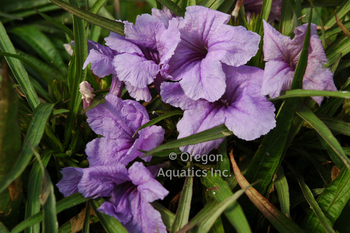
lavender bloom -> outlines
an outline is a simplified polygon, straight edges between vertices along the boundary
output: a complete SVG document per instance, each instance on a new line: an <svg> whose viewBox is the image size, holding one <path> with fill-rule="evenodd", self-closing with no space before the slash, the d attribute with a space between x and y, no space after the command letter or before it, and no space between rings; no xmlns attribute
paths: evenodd
<svg viewBox="0 0 350 233"><path fill-rule="evenodd" d="M226 75L226 80L227 86L226 91L220 99L214 102L210 102L202 99L197 101L193 101L186 96L178 83L163 83L161 87L162 89L161 95L164 101L184 110L183 118L178 122L177 127L179 134L179 138L183 138L223 124L239 138L246 140L253 140L269 132L275 125L274 105L265 97L260 95L261 89L261 85L264 71L258 68L246 66L234 67L223 65L223 70ZM179 148L183 151L191 153L194 155L201 155L206 154L222 143L223 139L219 139L201 143L194 145L190 145ZM168 94L172 91L173 94Z"/></svg>
<svg viewBox="0 0 350 233"><path fill-rule="evenodd" d="M247 18L249 18L249 15L254 13L255 14L260 14L261 12L262 7L263 3L263 0L246 0L244 4L244 9L247 15ZM272 2L270 14L268 20L268 21L272 21L275 19L279 21L280 20L282 8L283 0L273 0Z"/></svg>
<svg viewBox="0 0 350 233"><path fill-rule="evenodd" d="M62 170L63 178L57 185L59 189L66 197L78 191L86 198L91 197L95 198L100 197L112 197L97 209L103 213L107 214L119 220L126 228L130 232L157 232L166 232L166 228L161 219L160 213L153 208L150 203L158 199L162 199L169 193L154 177L150 171L158 171L160 167L156 166L146 167L140 162L136 162L127 170L124 165L119 164L111 166L93 166L85 169L68 167Z"/></svg>
<svg viewBox="0 0 350 233"><path fill-rule="evenodd" d="M263 47L265 60L266 61L263 84L262 85L262 94L268 95L272 98L279 96L281 91L289 90L293 79L295 69L298 63L302 49L307 27L307 23L294 29L295 37L292 39L281 34L270 25L264 21L264 43ZM331 71L323 66L328 62L320 40L318 38L316 31L316 25L312 24L311 27L311 34L307 66L303 80L303 89L308 90L322 90L337 91L333 81L333 75ZM320 106L321 103L324 97L312 97Z"/></svg>
<svg viewBox="0 0 350 233"><path fill-rule="evenodd" d="M116 218L123 224L128 231L132 233L147 232L147 233L154 232L167 232L164 223L162 222L160 213L154 209L150 203L158 199L163 199L169 192L156 180L154 178L150 171L155 166L148 167L146 168L142 163L136 162L128 170L128 181L115 187L113 191L110 199L100 206L98 210L103 213L107 214Z"/></svg>
<svg viewBox="0 0 350 233"><path fill-rule="evenodd" d="M149 117L145 108L138 102L131 100L123 100L109 93L105 98L105 102L87 112L88 119L87 121L94 132L104 136L101 138L97 138L87 144L86 151L90 165L91 166L113 165L120 164L126 165L134 159L143 155L144 154L138 150L143 150L147 151L152 149L159 145L164 140L164 129L159 126L151 126L141 130L133 136L137 129L149 121ZM142 159L148 162L151 158L151 156Z"/></svg>
<svg viewBox="0 0 350 233"><path fill-rule="evenodd" d="M225 24L230 20L230 15L200 6L190 6L186 8L185 18L178 21L178 25L181 35L181 40L169 62L169 68L167 72L172 77L171 80L175 81L179 81L184 93L193 100L204 99L212 102L217 100L224 94L226 87L225 75L222 68L222 64L226 64L232 66L241 66L251 59L257 52L260 39L259 35L255 33L247 31L244 27L234 27Z"/></svg>
<svg viewBox="0 0 350 233"><path fill-rule="evenodd" d="M154 79L162 79L161 75L165 75L168 68L168 61L174 53L176 47L180 40L180 33L176 27L177 23L176 19L167 21L167 12L154 11L156 16L145 14L137 17L135 25L128 22L124 22L125 38L112 32L105 40L108 46L120 54L114 57L113 64L120 80L129 84L128 91L138 98L147 101L151 101L151 96L147 86L156 80Z"/></svg>

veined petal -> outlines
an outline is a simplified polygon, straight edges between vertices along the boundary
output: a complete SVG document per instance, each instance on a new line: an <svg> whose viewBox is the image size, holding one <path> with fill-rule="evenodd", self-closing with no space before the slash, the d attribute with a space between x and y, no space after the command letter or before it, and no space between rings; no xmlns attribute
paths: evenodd
<svg viewBox="0 0 350 233"><path fill-rule="evenodd" d="M196 106L196 101L195 101L191 99L187 96L185 94L179 83L165 82L164 81L161 85L161 90L160 94L164 102L173 105L171 106L182 108L180 109L185 110L193 108Z"/></svg>
<svg viewBox="0 0 350 233"><path fill-rule="evenodd" d="M63 176L62 178L56 185L61 193L66 197L67 197L77 192L78 192L78 184L83 175L83 168L70 167L66 167L62 169L61 173Z"/></svg>
<svg viewBox="0 0 350 233"><path fill-rule="evenodd" d="M123 37L118 34L111 32L109 36L105 38L106 44L107 46L116 51L119 53L134 53L140 55L142 55L143 54L141 50L138 46L131 42L127 40ZM129 25L129 24L133 25L130 23L125 23L125 25Z"/></svg>
<svg viewBox="0 0 350 233"><path fill-rule="evenodd" d="M208 55L215 57L222 62L228 65L234 66L238 66L246 64L257 52L259 48L260 36L257 34L252 32L241 26L234 27L229 25L222 25L209 37L208 44Z"/></svg>
<svg viewBox="0 0 350 233"><path fill-rule="evenodd" d="M182 88L185 94L190 98L194 100L205 99L211 102L218 100L224 93L226 88L225 75L222 69L221 63L217 60L213 59L209 54L202 61L193 66L191 70L187 73L187 77L184 77L180 82Z"/></svg>
<svg viewBox="0 0 350 233"><path fill-rule="evenodd" d="M110 166L95 166L84 169L83 175L78 185L78 189L81 194L85 197L91 197L95 198L100 197L106 197L110 196L115 187L120 184L125 182L125 181L129 180L127 170L125 166L121 164Z"/></svg>
<svg viewBox="0 0 350 233"><path fill-rule="evenodd" d="M125 82L125 86L127 90L128 91L130 96L132 97L137 101L138 101L142 100L147 102L151 101L152 97L148 88L148 87L143 88L139 88L132 85L128 82Z"/></svg>
<svg viewBox="0 0 350 233"><path fill-rule="evenodd" d="M156 77L160 70L159 66L153 60L148 60L144 57L136 54L127 53L123 53L114 57L113 64L120 80L129 82L133 86L140 88L146 88L148 84L151 84Z"/></svg>
<svg viewBox="0 0 350 233"><path fill-rule="evenodd" d="M123 138L127 139L131 139L133 134L138 128L150 120L149 119L146 109L139 103L135 101L131 100L123 100L111 94L107 94L105 98L105 102L88 111L87 114L88 118L87 120L90 126L94 131L95 133L114 139Z"/></svg>
<svg viewBox="0 0 350 233"><path fill-rule="evenodd" d="M264 54L264 60L267 61L274 60L287 61L293 59L293 57L290 57L290 52L289 48L290 48L291 39L287 36L285 36L280 33L269 24L265 21L263 21L264 27L264 42L263 46ZM302 50L302 44L300 48L296 53L298 53Z"/></svg>
<svg viewBox="0 0 350 233"><path fill-rule="evenodd" d="M197 101L197 107L189 110L185 111L182 119L178 122L177 127L179 134L178 139L186 137L212 128L220 125L225 122L225 116L223 111L220 106L218 106L214 103L210 103L207 101ZM214 140L197 144L180 147L181 150L188 153L201 156L210 152L211 150L220 145L223 139Z"/></svg>
<svg viewBox="0 0 350 233"><path fill-rule="evenodd" d="M293 79L294 74L294 70L291 68L289 64L283 61L278 61L272 60L274 61L270 61L265 64L264 79L263 81L261 93L264 95L268 95L272 98L278 97L279 96L281 91L289 90L290 87Z"/></svg>

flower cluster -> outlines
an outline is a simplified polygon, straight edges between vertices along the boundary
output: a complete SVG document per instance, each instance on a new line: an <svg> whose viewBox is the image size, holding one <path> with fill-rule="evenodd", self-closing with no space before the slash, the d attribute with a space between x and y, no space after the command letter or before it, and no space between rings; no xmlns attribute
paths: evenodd
<svg viewBox="0 0 350 233"><path fill-rule="evenodd" d="M152 97L150 90L150 85L158 92L164 102L183 110L184 115L177 125L178 138L183 138L223 124L239 138L246 140L254 140L267 133L275 127L275 108L265 95L276 97L283 91L289 89L295 68L298 62L306 32L306 25L296 28L294 40L280 34L269 23L264 22L264 55L266 63L265 70L245 65L259 50L260 36L240 26L229 26L230 15L200 6L191 6L186 9L185 17L175 17L168 9L158 10L153 8L152 15L145 14L138 17L134 25L125 21L125 37L112 33L105 39L107 47L88 40L89 55L83 67L90 63L92 71L101 78L111 74L113 78L110 92L105 98L105 102L87 112L88 122L95 133L104 136L87 143L86 152L90 164L90 168L63 168L63 178L57 185L62 193L66 196L78 191L86 197L111 197L98 209L102 212L115 217L131 232L166 232L165 227L161 220L160 215L149 203L155 200L164 198L168 192L154 178L159 166L146 167L140 162L135 162L127 169L127 165L138 157L149 163L151 157L142 158L141 151L148 151L160 145L164 138L164 130L159 126L152 126L136 132L139 127L149 121L148 115L144 107L134 100L123 100L119 98L124 84L131 97L137 100L150 101ZM322 66L327 61L313 24L308 63L303 84L305 89L328 90L335 90L331 72ZM180 147L182 151L198 155L206 154L221 144L223 139ZM86 107L90 103L93 95L89 86L84 83L81 87ZM320 104L323 97L314 97L315 101Z"/></svg>

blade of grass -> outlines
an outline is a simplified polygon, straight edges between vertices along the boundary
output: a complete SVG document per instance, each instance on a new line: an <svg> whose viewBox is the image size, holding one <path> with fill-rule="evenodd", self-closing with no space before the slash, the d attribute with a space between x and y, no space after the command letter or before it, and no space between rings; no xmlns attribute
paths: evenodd
<svg viewBox="0 0 350 233"><path fill-rule="evenodd" d="M9 57L5 57L6 62L8 63L11 70L16 80L23 90L24 94L25 94L27 99L30 106L33 110L40 104L40 101L34 89L34 88L30 82L28 75L22 64L19 60ZM10 40L2 23L0 21L0 49L4 52L10 53L12 54L16 54L15 48L14 47Z"/></svg>
<svg viewBox="0 0 350 233"><path fill-rule="evenodd" d="M12 183L16 179L20 176L27 166L32 157L33 153L31 149L31 146L35 148L39 145L44 132L45 127L54 106L53 104L40 104L34 111L33 115L33 119L32 119L26 136L27 140L23 145L22 150L19 157L16 162L11 171L0 183L0 193Z"/></svg>
<svg viewBox="0 0 350 233"><path fill-rule="evenodd" d="M178 206L173 224L170 232L177 232L184 226L188 223L191 206L192 195L193 189L193 176L187 176L182 190Z"/></svg>

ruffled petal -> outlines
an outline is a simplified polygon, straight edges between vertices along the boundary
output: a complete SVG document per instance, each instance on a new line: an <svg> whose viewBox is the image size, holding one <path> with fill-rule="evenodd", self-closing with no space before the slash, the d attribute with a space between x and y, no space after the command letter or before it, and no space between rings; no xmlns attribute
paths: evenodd
<svg viewBox="0 0 350 233"><path fill-rule="evenodd" d="M129 180L127 171L126 166L119 164L112 166L95 166L84 169L83 175L78 185L78 189L81 194L85 197L91 197L95 198L100 197L106 197L110 196L115 187L120 184L125 182L125 181Z"/></svg>
<svg viewBox="0 0 350 233"><path fill-rule="evenodd" d="M131 100L123 100L111 94L107 94L105 98L105 102L88 111L87 114L88 118L87 120L90 126L94 131L95 133L114 139L123 138L128 139L132 139L132 136L137 129L144 124L149 121L148 113L144 107L139 103L135 101Z"/></svg>
<svg viewBox="0 0 350 233"><path fill-rule="evenodd" d="M191 70L187 73L187 77L184 77L180 82L182 88L185 94L190 98L194 100L203 99L213 102L219 99L224 93L226 88L225 75L222 69L221 63L210 55L208 54L202 61L193 66Z"/></svg>
<svg viewBox="0 0 350 233"><path fill-rule="evenodd" d="M289 66L291 65L283 61L273 61L266 62L265 66L264 77L261 93L264 95L268 95L272 98L274 98L279 96L281 91L289 90L290 87L293 79L294 74L294 70Z"/></svg>
<svg viewBox="0 0 350 233"><path fill-rule="evenodd" d="M118 34L111 32L109 36L105 38L106 44L107 46L116 51L119 53L134 53L140 55L142 55L143 54L141 50L138 46L131 42L127 40L123 37ZM125 25L133 24L126 22L125 23L124 21Z"/></svg>
<svg viewBox="0 0 350 233"><path fill-rule="evenodd" d="M132 86L129 82L125 82L125 86L126 88L129 93L129 95L137 101L143 100L144 101L149 102L152 98L152 97L148 88L149 87L142 88L138 88L134 86Z"/></svg>
<svg viewBox="0 0 350 233"><path fill-rule="evenodd" d="M151 84L156 77L160 70L159 65L154 62L153 60L148 60L144 57L136 54L127 53L116 55L113 61L113 64L120 80L129 82L133 86L140 88L146 88L148 84Z"/></svg>
<svg viewBox="0 0 350 233"><path fill-rule="evenodd" d="M63 176L62 178L56 185L61 193L66 197L67 197L77 192L78 192L78 184L83 175L83 168L70 167L66 167L62 169L61 173Z"/></svg>
<svg viewBox="0 0 350 233"><path fill-rule="evenodd" d="M127 156L131 158L141 157L145 154L138 150L146 151L149 151L155 148L162 143L164 139L164 135L165 131L164 130L161 126L156 126L154 125L140 130L138 133L138 137L135 141L133 145L130 149L127 154ZM145 162L150 162L152 156L147 156L149 157L142 158Z"/></svg>
<svg viewBox="0 0 350 233"><path fill-rule="evenodd" d="M178 139L182 138L204 131L220 125L225 122L225 116L221 106L214 103L210 103L207 101L197 101L197 107L193 109L187 110L185 111L182 119L178 122L177 127L179 134ZM205 142L197 144L180 147L181 150L189 153L196 156L197 155L201 156L205 154L208 154L211 150L220 145L223 139L213 140L214 141Z"/></svg>
<svg viewBox="0 0 350 233"><path fill-rule="evenodd" d="M213 57L215 57L222 62L232 66L238 66L246 64L257 52L259 48L260 36L257 34L252 32L241 26L234 27L229 25L222 25L209 37L208 46L209 49L207 57L211 53Z"/></svg>
<svg viewBox="0 0 350 233"><path fill-rule="evenodd" d="M129 162L135 158L129 158L127 154L129 150L133 145L134 141L130 139L121 138L117 139L112 139L105 137L97 138L93 140L86 145L85 153L87 154L90 166L112 166L122 164L126 166Z"/></svg>
<svg viewBox="0 0 350 233"><path fill-rule="evenodd" d="M195 101L191 99L187 96L185 94L179 83L165 82L164 81L161 85L161 92L160 94L164 102L173 105L171 106L182 108L180 109L185 110L193 108L196 106L196 101Z"/></svg>
<svg viewBox="0 0 350 233"><path fill-rule="evenodd" d="M291 40L288 36L285 36L280 33L264 20L263 22L264 26L264 45L263 43L264 59L266 61L275 60L284 61L288 61L293 59L290 54ZM300 48L295 51L296 54L300 52L302 48L302 43Z"/></svg>

